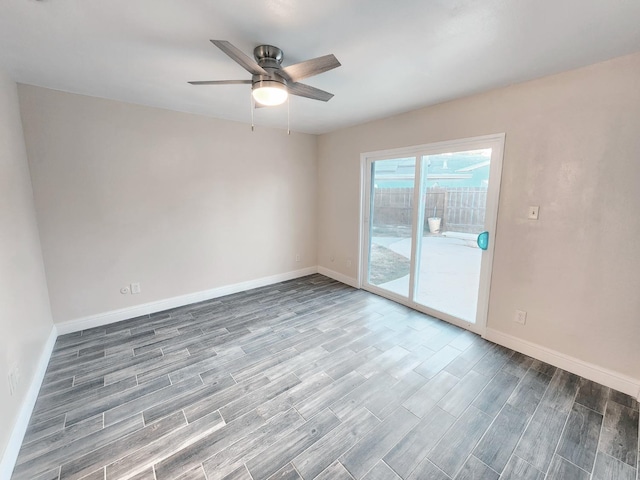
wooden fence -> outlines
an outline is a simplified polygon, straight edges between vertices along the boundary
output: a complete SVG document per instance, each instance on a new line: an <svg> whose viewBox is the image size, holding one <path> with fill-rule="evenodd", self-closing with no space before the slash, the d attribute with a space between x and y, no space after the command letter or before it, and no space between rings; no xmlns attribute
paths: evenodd
<svg viewBox="0 0 640 480"><path fill-rule="evenodd" d="M453 231L467 233L477 233L483 230L486 207L487 188L474 187L460 187L454 188L437 187L427 189L425 197L425 221L424 230L428 232L427 218L434 216L442 218L441 231ZM414 188L375 188L372 219L374 227L405 226L410 226L412 221L413 201Z"/></svg>

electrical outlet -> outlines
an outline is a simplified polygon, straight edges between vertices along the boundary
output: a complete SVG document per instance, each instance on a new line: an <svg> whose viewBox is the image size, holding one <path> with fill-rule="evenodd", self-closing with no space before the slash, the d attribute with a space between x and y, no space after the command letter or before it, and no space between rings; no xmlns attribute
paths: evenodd
<svg viewBox="0 0 640 480"><path fill-rule="evenodd" d="M296 254L295 256L295 260L296 262L300 262L300 254Z"/></svg>
<svg viewBox="0 0 640 480"><path fill-rule="evenodd" d="M137 283L131 283L131 293L134 294L140 294L141 292L141 288L140 283L135 282Z"/></svg>
<svg viewBox="0 0 640 480"><path fill-rule="evenodd" d="M517 324L525 325L526 323L527 313L526 311L516 310L514 318L514 322L519 323Z"/></svg>
<svg viewBox="0 0 640 480"><path fill-rule="evenodd" d="M333 255L330 256L330 261L333 262L335 261L335 256Z"/></svg>
<svg viewBox="0 0 640 480"><path fill-rule="evenodd" d="M120 289L120 293L124 295L128 294L130 293L130 289L127 285L127 287L123 287Z"/></svg>
<svg viewBox="0 0 640 480"><path fill-rule="evenodd" d="M528 219L534 220L538 220L539 216L539 206L529 206L528 211Z"/></svg>
<svg viewBox="0 0 640 480"><path fill-rule="evenodd" d="M347 258L346 261L346 265L347 267L351 267L352 263L352 262L351 258Z"/></svg>
<svg viewBox="0 0 640 480"><path fill-rule="evenodd" d="M17 390L20 382L20 372L17 366L16 366L9 372L8 379L10 395L13 396Z"/></svg>

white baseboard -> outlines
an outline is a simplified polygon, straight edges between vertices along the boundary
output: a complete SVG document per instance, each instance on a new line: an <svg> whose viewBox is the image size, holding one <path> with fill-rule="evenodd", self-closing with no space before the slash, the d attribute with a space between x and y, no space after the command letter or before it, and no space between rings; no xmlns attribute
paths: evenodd
<svg viewBox="0 0 640 480"><path fill-rule="evenodd" d="M324 267L318 266L317 269L317 273L321 274L340 282L355 288L360 288L357 279L352 278L338 272L328 269Z"/></svg>
<svg viewBox="0 0 640 480"><path fill-rule="evenodd" d="M632 396L640 401L640 379L636 379L596 365L575 358L565 354L513 336L488 328L484 336L488 340L538 359L557 367L614 389Z"/></svg>
<svg viewBox="0 0 640 480"><path fill-rule="evenodd" d="M46 372L56 339L58 335L57 330L54 324L39 358L35 373L21 407L15 424L0 463L0 479L5 480L9 480L15 466L31 416L34 407Z"/></svg>
<svg viewBox="0 0 640 480"><path fill-rule="evenodd" d="M58 335L62 335L101 326L136 317L149 314L220 297L289 280L313 274L318 272L317 266L302 269L220 287L208 290L179 296L148 303L102 313L68 321L57 324Z"/></svg>

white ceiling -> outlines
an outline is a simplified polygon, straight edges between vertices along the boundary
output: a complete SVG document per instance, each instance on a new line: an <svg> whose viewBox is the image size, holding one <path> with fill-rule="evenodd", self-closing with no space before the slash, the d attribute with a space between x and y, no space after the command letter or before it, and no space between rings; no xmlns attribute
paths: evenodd
<svg viewBox="0 0 640 480"><path fill-rule="evenodd" d="M0 0L0 65L19 82L73 92L245 122L250 122L249 85L190 86L188 80L249 79L250 75L209 42L209 38L228 40L251 56L254 47L265 42L284 49L284 66L333 52L343 66L303 82L336 94L328 103L293 97L290 105L292 130L321 133L482 91L578 67L640 50L640 0L291 0ZM256 109L256 124L286 128L287 106Z"/></svg>

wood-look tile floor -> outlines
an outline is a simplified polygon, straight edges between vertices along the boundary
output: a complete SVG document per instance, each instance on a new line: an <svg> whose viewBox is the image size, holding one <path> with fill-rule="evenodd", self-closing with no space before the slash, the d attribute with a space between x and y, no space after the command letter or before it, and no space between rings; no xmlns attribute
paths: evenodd
<svg viewBox="0 0 640 480"><path fill-rule="evenodd" d="M371 294L348 287L319 275L307 277L58 338L13 475L13 479L222 479L462 479L637 480L639 405L633 398L486 341L470 333Z"/></svg>

